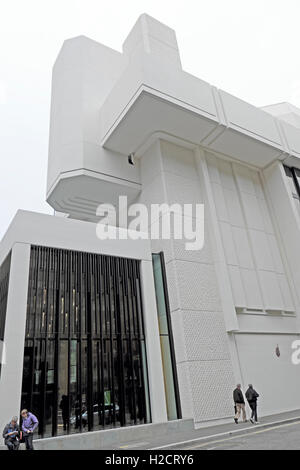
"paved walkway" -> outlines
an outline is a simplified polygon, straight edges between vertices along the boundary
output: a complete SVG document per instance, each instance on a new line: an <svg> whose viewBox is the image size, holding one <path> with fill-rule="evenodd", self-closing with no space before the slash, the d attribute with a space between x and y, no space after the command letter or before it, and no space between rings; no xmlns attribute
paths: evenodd
<svg viewBox="0 0 300 470"><path fill-rule="evenodd" d="M295 411L278 414L261 418L259 424L253 425L249 422L236 425L233 421L229 423L225 424L203 427L189 431L168 433L168 435L155 435L151 439L135 441L129 441L114 449L115 450L128 450L132 449L137 450L151 449L160 450L158 449L166 450L211 449L217 447L223 447L228 444L232 448L238 448L242 445L250 445L247 436L254 441L259 442L260 431L262 432L270 430L267 434L269 435L269 448L271 448L272 442L273 431L277 433L284 432L286 436L291 432L295 435L294 443L296 447L298 438L300 450L300 409ZM5 450L4 446L0 445L0 450ZM283 447L286 444L282 443ZM108 446L107 450L111 449Z"/></svg>
<svg viewBox="0 0 300 470"><path fill-rule="evenodd" d="M186 449L192 446L196 446L202 443L216 439L216 440L227 437L234 436L242 436L246 434L256 432L268 428L276 427L281 425L300 421L300 410L294 410L296 411L278 414L261 418L260 423L256 425L252 425L251 422L235 424L234 422L225 424L203 427L183 433L174 433L167 436L155 436L150 440L143 442L133 441L122 445L119 449L125 450L136 449L160 449L165 450Z"/></svg>

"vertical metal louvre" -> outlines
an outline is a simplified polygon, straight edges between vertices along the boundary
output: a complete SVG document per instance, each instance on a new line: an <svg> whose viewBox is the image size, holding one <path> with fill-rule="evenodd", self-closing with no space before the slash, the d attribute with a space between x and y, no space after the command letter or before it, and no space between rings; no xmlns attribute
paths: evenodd
<svg viewBox="0 0 300 470"><path fill-rule="evenodd" d="M135 260L36 246L32 246L31 251L22 394L22 406L31 409L39 418L39 436L44 437L121 426L145 423L150 421L144 333L141 299L139 261Z"/></svg>

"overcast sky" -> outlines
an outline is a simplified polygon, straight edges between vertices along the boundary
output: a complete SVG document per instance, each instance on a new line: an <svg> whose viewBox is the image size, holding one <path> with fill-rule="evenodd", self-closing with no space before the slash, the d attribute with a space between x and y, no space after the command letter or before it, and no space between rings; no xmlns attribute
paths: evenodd
<svg viewBox="0 0 300 470"><path fill-rule="evenodd" d="M300 0L108 0L0 0L0 240L18 208L53 213L52 209L45 203L51 76L51 69L64 39L82 34L120 51L122 43L140 14L146 12L176 30L183 67L187 71L257 106L284 101L289 101L300 107Z"/></svg>

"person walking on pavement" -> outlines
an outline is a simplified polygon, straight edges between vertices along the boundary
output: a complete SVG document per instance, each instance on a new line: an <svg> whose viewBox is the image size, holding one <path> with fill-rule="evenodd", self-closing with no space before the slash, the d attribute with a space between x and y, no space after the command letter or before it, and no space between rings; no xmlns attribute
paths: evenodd
<svg viewBox="0 0 300 470"><path fill-rule="evenodd" d="M236 408L236 413L234 419L235 423L238 424L238 420L242 411L243 422L245 422L248 420L246 419L245 402L244 397L241 388L241 384L237 384L236 388L233 392L233 398Z"/></svg>
<svg viewBox="0 0 300 470"><path fill-rule="evenodd" d="M22 429L25 443L26 447L26 450L34 450L33 443L33 434L39 423L37 418L34 414L30 413L27 409L23 409L21 412L22 422Z"/></svg>
<svg viewBox="0 0 300 470"><path fill-rule="evenodd" d="M259 423L257 417L257 399L259 396L259 394L254 389L252 384L249 384L248 387L249 387L247 391L246 392L246 398L252 411L250 420L252 424L257 424Z"/></svg>
<svg viewBox="0 0 300 470"><path fill-rule="evenodd" d="M10 423L6 425L3 431L3 434L4 442L7 447L9 451L18 450L19 448L20 443L19 441L20 429L18 423L18 419L17 417L13 417L10 422Z"/></svg>

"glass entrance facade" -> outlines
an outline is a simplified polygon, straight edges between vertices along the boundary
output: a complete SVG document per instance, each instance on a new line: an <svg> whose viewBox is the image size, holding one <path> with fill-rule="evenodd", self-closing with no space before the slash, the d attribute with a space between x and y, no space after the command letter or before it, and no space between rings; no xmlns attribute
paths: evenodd
<svg viewBox="0 0 300 470"><path fill-rule="evenodd" d="M156 296L158 319L161 349L164 378L167 410L168 420L182 419L180 397L178 385L177 373L171 320L165 265L164 256L162 252L157 254L152 254L154 280Z"/></svg>
<svg viewBox="0 0 300 470"><path fill-rule="evenodd" d="M151 421L150 410L141 293L139 261L108 256L42 247L32 246L31 251L26 329L21 407L30 409L39 419L39 436L45 437L106 428L146 423Z"/></svg>

